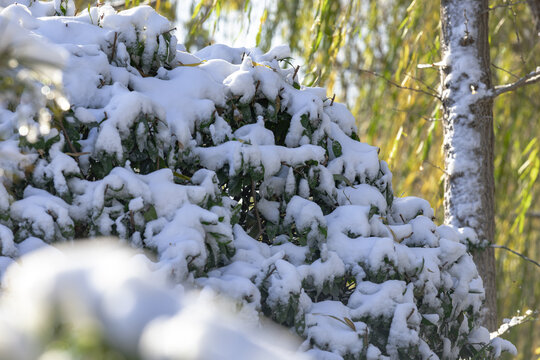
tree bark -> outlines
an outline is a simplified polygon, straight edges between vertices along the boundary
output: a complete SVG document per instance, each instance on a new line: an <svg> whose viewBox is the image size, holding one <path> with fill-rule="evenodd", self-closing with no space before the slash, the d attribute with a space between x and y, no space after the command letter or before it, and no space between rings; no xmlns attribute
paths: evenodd
<svg viewBox="0 0 540 360"><path fill-rule="evenodd" d="M441 0L441 47L443 58L441 75L444 133L444 143L446 178L445 183L445 222L460 227L472 227L482 242L492 243L494 235L494 187L493 164L494 141L493 124L493 101L489 94L492 85L491 80L488 35L488 0ZM479 272L482 278L486 292L486 308L484 324L490 330L496 330L496 308L495 265L493 248L488 247L483 251L479 251L474 257Z"/></svg>
<svg viewBox="0 0 540 360"><path fill-rule="evenodd" d="M535 24L535 30L537 34L540 33L540 0L527 0L527 1L529 5L532 17Z"/></svg>

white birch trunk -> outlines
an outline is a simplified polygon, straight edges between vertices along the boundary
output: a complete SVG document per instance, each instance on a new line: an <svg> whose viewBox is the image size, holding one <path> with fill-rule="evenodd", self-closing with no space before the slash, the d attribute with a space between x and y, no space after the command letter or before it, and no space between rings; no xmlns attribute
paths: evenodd
<svg viewBox="0 0 540 360"><path fill-rule="evenodd" d="M444 133L445 167L446 171L445 188L445 221L459 227L471 227L476 231L481 241L493 242L494 233L493 125L492 100L488 95L491 83L488 31L488 0L441 0L441 47L444 65L441 69ZM484 325L494 331L496 327L496 310L495 267L493 249L489 247L475 255L475 260L486 290L486 304L487 310Z"/></svg>

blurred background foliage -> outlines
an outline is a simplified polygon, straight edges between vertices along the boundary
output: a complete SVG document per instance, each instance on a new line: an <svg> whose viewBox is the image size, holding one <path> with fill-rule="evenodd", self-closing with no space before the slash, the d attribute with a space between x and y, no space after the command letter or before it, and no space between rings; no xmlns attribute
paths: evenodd
<svg viewBox="0 0 540 360"><path fill-rule="evenodd" d="M380 157L388 162L394 176L393 185L396 196L416 195L427 199L434 208L439 222L443 221L443 185L444 165L442 149L442 114L437 97L439 74L436 64L439 60L439 1L382 0L348 1L326 0L273 0L255 2L248 0L151 0L150 5L177 24L179 41L192 52L216 41L232 44L234 39L252 39L253 44L238 44L244 46L256 45L265 50L281 43L288 43L293 51L295 64L300 64L305 85L327 87L329 96L347 104L357 119L360 140L381 148ZM504 95L496 99L494 106L496 206L496 244L507 246L533 259L540 260L540 204L536 200L540 199L540 86L536 84ZM539 66L540 52L539 37L534 28L534 20L526 1L497 0L490 4L490 38L493 84L511 83ZM496 251L498 291L499 322L527 309L540 309L540 269L503 249ZM540 359L540 321L536 320L516 327L506 335L520 350L519 359ZM140 0L112 0L118 10L138 5ZM77 0L77 7L81 12L88 6L88 0Z"/></svg>

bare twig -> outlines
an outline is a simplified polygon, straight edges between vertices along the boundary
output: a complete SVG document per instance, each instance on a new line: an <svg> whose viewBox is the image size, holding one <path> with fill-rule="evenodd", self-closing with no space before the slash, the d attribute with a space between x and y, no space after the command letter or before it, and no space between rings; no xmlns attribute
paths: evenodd
<svg viewBox="0 0 540 360"><path fill-rule="evenodd" d="M463 10L465 21L465 29L466 27L465 31L466 37L469 37L470 33L468 27L469 20L466 13L466 9Z"/></svg>
<svg viewBox="0 0 540 360"><path fill-rule="evenodd" d="M525 260L530 262L534 264L539 267L540 267L540 263L532 259L528 258L528 257L509 248L503 245L501 245L491 244L491 247L496 248L504 249L514 254L519 256Z"/></svg>
<svg viewBox="0 0 540 360"><path fill-rule="evenodd" d="M115 32L114 35L114 41L113 41L111 57L110 61L111 63L114 59L116 55L117 42L118 36L118 32Z"/></svg>
<svg viewBox="0 0 540 360"><path fill-rule="evenodd" d="M518 76L511 72L492 63L491 65L498 70L500 70L508 74L517 79L519 79L519 76Z"/></svg>
<svg viewBox="0 0 540 360"><path fill-rule="evenodd" d="M421 79L408 73L405 74L405 75L420 83L426 87L426 88L430 90L434 93L437 93L437 90L431 86Z"/></svg>
<svg viewBox="0 0 540 360"><path fill-rule="evenodd" d="M397 83L392 80L387 78L383 75L373 71L365 69L357 69L357 71L364 72L380 78L397 87L398 88L416 92L425 94L438 99L438 100L442 101L442 100L439 94L435 94L425 90L417 88L414 88L403 86Z"/></svg>
<svg viewBox="0 0 540 360"><path fill-rule="evenodd" d="M130 223L130 227L131 225L132 230L135 230L135 227L134 214L132 210L130 210L129 213L130 219L129 217Z"/></svg>
<svg viewBox="0 0 540 360"><path fill-rule="evenodd" d="M434 164L427 160L424 160L424 164L425 163L432 166L433 167L443 172L445 175L450 176L450 174L444 169Z"/></svg>
<svg viewBox="0 0 540 360"><path fill-rule="evenodd" d="M251 182L251 187L254 205L253 206L254 208L257 221L258 229L259 231L256 238L258 238L263 234L263 230L262 225L261 218L258 210L256 196L255 184L253 180Z"/></svg>
<svg viewBox="0 0 540 360"><path fill-rule="evenodd" d="M527 64L526 63L523 54L523 50L521 45L521 41L518 28L517 21L517 14L513 7L514 6L509 6L509 9L512 13L512 21L514 26L514 30L517 40L518 49L520 57L520 59L523 65Z"/></svg>
<svg viewBox="0 0 540 360"><path fill-rule="evenodd" d="M417 117L429 122L440 121L442 120L440 119L435 118L431 117L428 117L414 113L412 113L408 110L404 109L392 108L391 111L402 112L407 113L408 115L413 117Z"/></svg>
<svg viewBox="0 0 540 360"><path fill-rule="evenodd" d="M493 7L488 7L487 11L491 11L496 9L505 7L503 8L509 7L520 4L526 3L526 1L516 1L518 2L508 3L500 4L492 6Z"/></svg>
<svg viewBox="0 0 540 360"><path fill-rule="evenodd" d="M188 269L189 267L193 262L196 259L201 255L199 253L198 255L192 256L187 265Z"/></svg>
<svg viewBox="0 0 540 360"><path fill-rule="evenodd" d="M261 284L263 284L277 269L274 264L270 265L273 266L272 268L266 275L262 280L260 283Z"/></svg>
<svg viewBox="0 0 540 360"><path fill-rule="evenodd" d="M63 124L63 119L59 119L57 122L61 128L61 129L71 151L71 153L78 153L74 146L73 145ZM77 160L76 156L75 159Z"/></svg>
<svg viewBox="0 0 540 360"><path fill-rule="evenodd" d="M300 65L299 65L295 68L292 79L294 80L300 68Z"/></svg>
<svg viewBox="0 0 540 360"><path fill-rule="evenodd" d="M521 87L535 83L540 81L540 67L535 71L531 72L525 76L521 78L514 83L496 86L493 89L492 96L495 97L500 95L506 92L513 91Z"/></svg>

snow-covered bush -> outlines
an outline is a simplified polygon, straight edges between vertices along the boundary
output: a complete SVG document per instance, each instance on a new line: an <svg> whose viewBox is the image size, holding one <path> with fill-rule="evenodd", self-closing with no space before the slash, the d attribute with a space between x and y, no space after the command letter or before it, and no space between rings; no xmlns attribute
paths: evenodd
<svg viewBox="0 0 540 360"><path fill-rule="evenodd" d="M108 5L90 8L76 16L37 16L55 15L53 3L10 4L4 0L0 16L3 23L60 47L66 58L63 70L63 89L71 107L65 112L50 104L51 127L32 140L20 127L39 128L39 115L17 107L0 109L1 150L12 154L0 158L2 168L14 170L0 183L0 207L1 271L25 243L54 242L97 236L116 236L135 248L149 250L153 270L166 273L169 279L186 287L209 289L234 301L241 316L257 320L262 314L289 328L305 339L301 349L319 359L458 358L498 356L501 349L515 351L512 345L499 339L490 342L488 331L479 325L485 291L467 247L478 240L471 230L433 224L433 211L426 201L415 197L394 198L388 165L378 158L378 148L359 142L355 120L345 106L327 98L325 89L299 87L295 69L288 67L289 49L283 45L263 54L260 50L213 45L190 55L171 33L172 26L147 5L117 13ZM63 3L63 14L72 14L69 3Z"/></svg>

